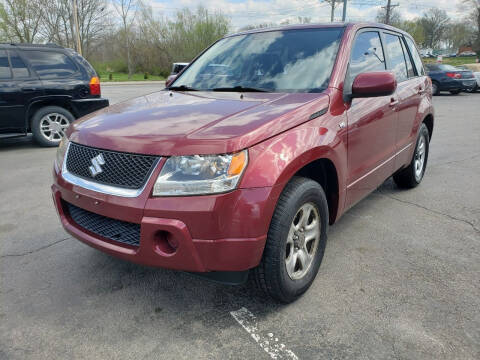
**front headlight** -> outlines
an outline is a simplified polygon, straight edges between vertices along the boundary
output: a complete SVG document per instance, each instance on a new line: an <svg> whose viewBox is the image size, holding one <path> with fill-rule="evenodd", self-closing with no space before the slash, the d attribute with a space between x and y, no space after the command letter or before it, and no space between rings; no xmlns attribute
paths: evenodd
<svg viewBox="0 0 480 360"><path fill-rule="evenodd" d="M153 196L172 196L195 195L210 194L226 192L235 189L248 163L248 153L246 149L242 151L234 154L213 155L172 156L165 163L156 181L153 191Z"/></svg>
<svg viewBox="0 0 480 360"><path fill-rule="evenodd" d="M57 149L56 158L56 166L58 170L61 170L66 152L68 148L69 142L68 138L64 137L63 137Z"/></svg>

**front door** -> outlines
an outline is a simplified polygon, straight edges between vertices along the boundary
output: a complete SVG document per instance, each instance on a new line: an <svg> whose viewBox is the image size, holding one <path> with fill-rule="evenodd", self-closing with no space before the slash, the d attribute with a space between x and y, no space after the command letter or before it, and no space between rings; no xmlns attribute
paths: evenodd
<svg viewBox="0 0 480 360"><path fill-rule="evenodd" d="M392 174L394 165L396 132L396 123L398 116L396 111L397 101L395 95L381 97L353 99L349 105L347 111L348 169L347 192L346 207L349 208L365 196L374 190L387 178ZM385 57L379 32L375 30L365 30L357 34L354 43L345 86L351 87L354 78L360 73L374 71L386 71Z"/></svg>

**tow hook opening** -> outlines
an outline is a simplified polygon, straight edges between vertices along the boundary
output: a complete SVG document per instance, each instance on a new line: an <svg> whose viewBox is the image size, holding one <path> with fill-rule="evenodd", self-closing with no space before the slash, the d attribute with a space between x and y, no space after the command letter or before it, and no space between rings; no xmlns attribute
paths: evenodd
<svg viewBox="0 0 480 360"><path fill-rule="evenodd" d="M167 255L169 256L175 254L179 246L179 242L174 235L167 231L158 231L155 235L156 251L163 255Z"/></svg>

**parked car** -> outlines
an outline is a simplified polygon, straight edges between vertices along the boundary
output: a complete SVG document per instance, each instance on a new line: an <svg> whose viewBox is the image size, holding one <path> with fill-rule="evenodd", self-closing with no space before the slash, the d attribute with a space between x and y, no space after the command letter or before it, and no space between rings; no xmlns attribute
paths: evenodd
<svg viewBox="0 0 480 360"><path fill-rule="evenodd" d="M166 81L166 86L168 86L176 77L189 63L184 63L178 62L180 63L173 63L172 68L171 74L169 76Z"/></svg>
<svg viewBox="0 0 480 360"><path fill-rule="evenodd" d="M167 89L113 106L83 118L71 125L58 151L54 167L53 199L62 223L67 232L94 248L135 263L192 272L230 283L243 282L250 271L265 293L282 302L292 302L309 288L317 274L324 255L328 226L392 175L399 188L411 188L420 184L425 172L434 122L431 86L412 38L406 33L385 24L313 24L254 30L228 36L215 43L186 68ZM220 64L229 71L211 71Z"/></svg>
<svg viewBox="0 0 480 360"><path fill-rule="evenodd" d="M474 71L470 69L466 66L465 65L461 65L456 67L463 70L472 71L473 74L476 80L476 85L474 86L475 87L466 91L468 92L476 92L480 87L480 71Z"/></svg>
<svg viewBox="0 0 480 360"><path fill-rule="evenodd" d="M472 51L465 51L458 54L459 57L476 56L476 53Z"/></svg>
<svg viewBox="0 0 480 360"><path fill-rule="evenodd" d="M452 94L458 94L463 90L468 91L472 91L476 85L476 80L471 70L463 70L451 65L443 64L427 64L426 67L428 71L428 75L431 79L432 83L432 91L434 95L438 95L442 91L448 91Z"/></svg>
<svg viewBox="0 0 480 360"><path fill-rule="evenodd" d="M82 57L72 50L51 44L47 45L19 44L0 44L0 138L24 136L32 132L35 140L42 146L57 146L60 142L64 130L77 118L110 105L108 100L101 98L100 81L91 65Z"/></svg>

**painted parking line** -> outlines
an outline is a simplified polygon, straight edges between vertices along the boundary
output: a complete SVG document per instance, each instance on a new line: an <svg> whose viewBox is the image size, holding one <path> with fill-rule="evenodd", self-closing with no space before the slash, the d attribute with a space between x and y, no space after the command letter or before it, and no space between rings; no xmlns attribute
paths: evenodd
<svg viewBox="0 0 480 360"><path fill-rule="evenodd" d="M298 360L299 358L283 343L272 333L261 333L258 329L256 317L249 310L243 307L238 310L230 312L232 316L251 336L265 352L269 354L272 359L293 359Z"/></svg>

